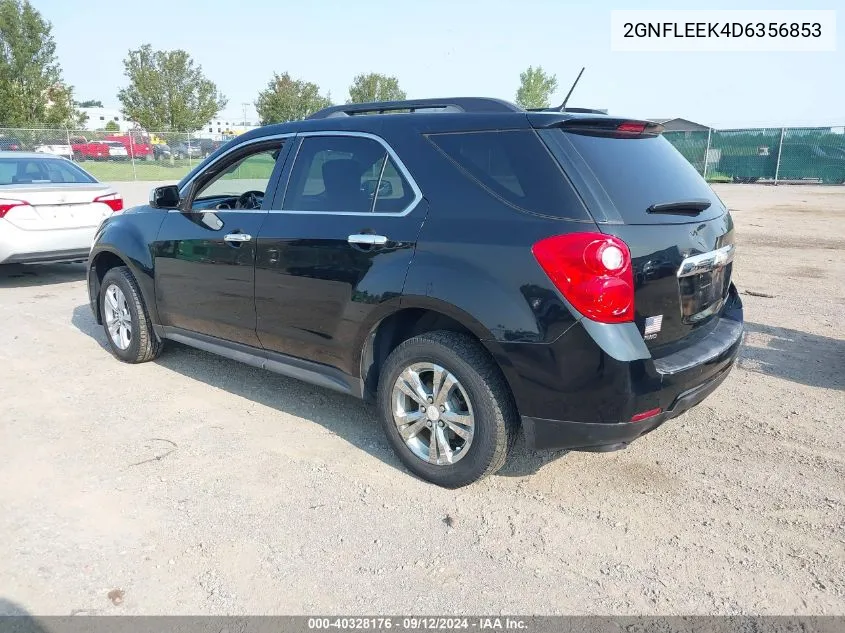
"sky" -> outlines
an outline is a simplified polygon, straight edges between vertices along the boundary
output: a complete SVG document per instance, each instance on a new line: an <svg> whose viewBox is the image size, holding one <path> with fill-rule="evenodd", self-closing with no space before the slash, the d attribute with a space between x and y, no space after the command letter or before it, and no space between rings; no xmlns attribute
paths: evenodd
<svg viewBox="0 0 845 633"><path fill-rule="evenodd" d="M610 52L610 13L612 9L836 9L839 2L710 0L701 3L535 0L354 0L140 0L30 0L51 24L66 82L74 86L77 100L100 99L106 107L118 107L117 90L126 84L122 61L128 51L149 42L155 49L186 49L229 100L220 118L242 119L245 106L249 118L255 117L253 102L276 71L317 83L337 103L346 101L350 82L357 73L378 72L397 76L408 97L489 96L514 100L520 72L532 64L558 76L558 88L551 101L560 103L582 65L587 68L568 105L607 109L614 114L642 118L681 117L719 128L747 126L845 125L845 25L839 23L836 52L768 53L650 53Z"/></svg>

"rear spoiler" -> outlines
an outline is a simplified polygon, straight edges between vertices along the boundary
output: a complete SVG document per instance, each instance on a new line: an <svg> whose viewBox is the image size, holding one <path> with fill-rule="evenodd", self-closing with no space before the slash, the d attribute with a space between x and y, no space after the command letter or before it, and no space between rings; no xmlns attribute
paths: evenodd
<svg viewBox="0 0 845 633"><path fill-rule="evenodd" d="M545 115L529 115L530 120L533 127L542 129L555 128L561 128L567 131L580 133L624 137L659 136L665 128L660 124L650 121L603 116L596 117L584 116L565 116L557 117Z"/></svg>

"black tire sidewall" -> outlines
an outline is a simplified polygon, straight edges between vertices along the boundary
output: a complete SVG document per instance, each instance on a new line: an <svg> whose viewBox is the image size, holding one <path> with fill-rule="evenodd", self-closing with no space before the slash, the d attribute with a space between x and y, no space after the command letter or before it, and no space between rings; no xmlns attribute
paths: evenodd
<svg viewBox="0 0 845 633"><path fill-rule="evenodd" d="M488 387L476 369L455 353L436 343L426 341L414 342L400 350L396 357L391 356L385 365L378 388L378 407L383 428L389 442L405 465L414 473L422 478L442 486L451 488L463 486L476 480L487 472L496 450L496 414L491 401ZM467 454L454 464L440 466L427 463L415 455L406 445L401 437L393 419L392 404L393 385L402 371L409 366L421 362L435 363L450 371L458 380L469 398L475 421L474 437Z"/></svg>
<svg viewBox="0 0 845 633"><path fill-rule="evenodd" d="M128 362L135 362L139 357L141 340L139 310L143 308L137 304L133 290L124 275L116 268L107 273L103 280L100 291L100 307L104 330L109 348L116 357ZM132 323L130 344L127 349L122 350L115 345L109 332L105 317L107 307L105 301L106 291L111 285L115 285L122 291L130 312Z"/></svg>

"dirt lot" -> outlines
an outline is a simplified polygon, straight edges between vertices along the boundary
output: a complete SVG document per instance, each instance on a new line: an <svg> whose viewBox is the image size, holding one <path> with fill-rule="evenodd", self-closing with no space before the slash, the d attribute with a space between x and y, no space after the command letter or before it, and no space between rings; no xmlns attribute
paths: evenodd
<svg viewBox="0 0 845 633"><path fill-rule="evenodd" d="M738 368L707 402L619 453L534 454L519 446L503 473L460 491L442 490L411 477L390 453L371 409L356 400L173 344L157 362L135 367L119 363L104 349L104 336L89 312L81 265L11 270L0 272L0 598L36 614L102 613L382 613L845 614L845 317L845 188L734 185L717 188L737 220L739 249L735 278L744 295L748 335ZM106 595L116 588L126 593L117 607Z"/></svg>

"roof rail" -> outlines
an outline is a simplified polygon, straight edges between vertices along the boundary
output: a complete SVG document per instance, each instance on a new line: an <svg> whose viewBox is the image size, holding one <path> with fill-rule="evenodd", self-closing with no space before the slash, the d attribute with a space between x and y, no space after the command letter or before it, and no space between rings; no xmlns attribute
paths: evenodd
<svg viewBox="0 0 845 633"><path fill-rule="evenodd" d="M486 113L519 112L524 111L516 105L500 99L480 97L459 97L453 98L423 99L364 103L330 106L310 115L307 119L321 119L333 117L373 114L382 114L395 111L406 110L413 112L420 110L438 110L444 112L461 112Z"/></svg>

